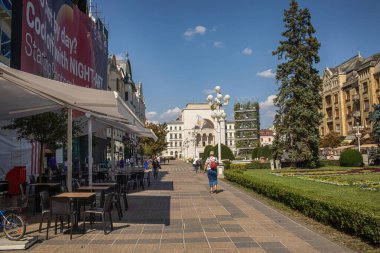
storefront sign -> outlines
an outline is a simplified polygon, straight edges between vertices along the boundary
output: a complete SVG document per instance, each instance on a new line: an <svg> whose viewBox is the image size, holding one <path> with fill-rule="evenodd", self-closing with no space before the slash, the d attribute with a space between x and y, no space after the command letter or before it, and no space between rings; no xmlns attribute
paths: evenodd
<svg viewBox="0 0 380 253"><path fill-rule="evenodd" d="M108 52L107 38L101 28L97 27L97 22L95 22L87 15L79 10L76 5L69 5L67 0L23 0L21 56L21 70L38 75L57 80L81 86L100 89L106 89L107 62Z"/></svg>

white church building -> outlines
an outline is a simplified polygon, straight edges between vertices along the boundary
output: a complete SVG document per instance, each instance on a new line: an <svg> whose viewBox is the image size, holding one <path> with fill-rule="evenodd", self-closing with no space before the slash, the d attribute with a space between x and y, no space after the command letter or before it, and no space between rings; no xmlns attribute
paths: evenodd
<svg viewBox="0 0 380 253"><path fill-rule="evenodd" d="M162 155L166 157L172 157L178 159L187 159L196 157L200 157L203 155L204 149L207 145L218 145L218 122L211 117L212 112L208 103L188 103L179 116L175 121L167 123L167 127L168 133L166 137L166 140L168 144L167 150L163 151ZM220 123L221 127L221 143L227 145L235 154L234 125L234 121L227 121L222 120Z"/></svg>

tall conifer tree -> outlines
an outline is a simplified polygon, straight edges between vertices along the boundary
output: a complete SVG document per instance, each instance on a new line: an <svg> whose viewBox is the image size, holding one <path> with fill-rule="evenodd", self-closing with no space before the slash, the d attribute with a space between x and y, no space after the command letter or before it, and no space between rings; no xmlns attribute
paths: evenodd
<svg viewBox="0 0 380 253"><path fill-rule="evenodd" d="M318 74L318 70L313 65L319 62L318 52L320 44L315 36L315 30L311 23L311 15L308 9L300 9L296 0L292 0L289 9L284 11L284 21L285 31L281 34L284 38L273 55L277 55L281 62L277 67L276 79L280 86L274 103L277 108L277 113L275 117L274 124L276 131L275 139L273 144L274 152L274 156L278 158L288 158L296 167L313 167L318 165L318 151L320 139L319 134L319 126L323 115L319 111L322 105L321 90L321 80Z"/></svg>

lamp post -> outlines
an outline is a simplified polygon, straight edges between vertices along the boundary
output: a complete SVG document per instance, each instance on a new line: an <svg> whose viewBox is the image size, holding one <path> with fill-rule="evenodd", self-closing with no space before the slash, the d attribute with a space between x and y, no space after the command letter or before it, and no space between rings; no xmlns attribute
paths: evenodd
<svg viewBox="0 0 380 253"><path fill-rule="evenodd" d="M217 122L217 126L218 146L218 159L219 163L218 170L218 174L222 179L224 176L224 170L223 163L221 163L221 122L225 120L226 116L227 116L222 107L228 105L231 96L227 95L223 96L221 93L221 87L217 85L214 89L214 90L216 94L215 99L211 94L207 96L207 100L209 104L212 111L211 117Z"/></svg>
<svg viewBox="0 0 380 253"><path fill-rule="evenodd" d="M362 126L361 127L358 121L357 124L357 125L351 128L354 130L356 130L355 136L357 137L358 143L358 150L360 153L360 138L362 134L359 132L361 131L365 128Z"/></svg>

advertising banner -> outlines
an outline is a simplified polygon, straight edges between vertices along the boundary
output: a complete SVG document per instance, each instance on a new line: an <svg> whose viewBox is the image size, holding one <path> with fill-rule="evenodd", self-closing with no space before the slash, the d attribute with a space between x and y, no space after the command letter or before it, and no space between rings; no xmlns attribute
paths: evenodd
<svg viewBox="0 0 380 253"><path fill-rule="evenodd" d="M21 27L22 27L21 36L20 69L33 74L85 87L100 89L106 89L107 72L108 42L102 27L97 26L97 22L84 13L80 11L76 5L72 5L71 1L59 0L23 0L22 16Z"/></svg>

